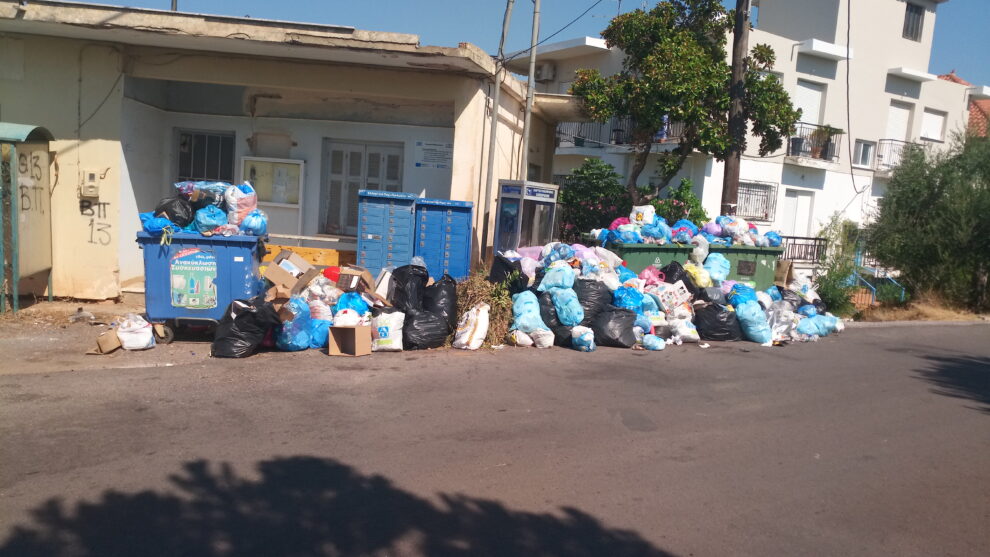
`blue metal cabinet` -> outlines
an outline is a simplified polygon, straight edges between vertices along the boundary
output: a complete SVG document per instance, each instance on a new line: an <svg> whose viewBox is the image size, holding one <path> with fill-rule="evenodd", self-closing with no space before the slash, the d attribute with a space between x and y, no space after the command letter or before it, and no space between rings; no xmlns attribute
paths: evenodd
<svg viewBox="0 0 990 557"><path fill-rule="evenodd" d="M456 279L465 279L470 273L472 238L473 203L469 202L425 198L416 200L415 219L414 255L424 257L431 278L438 279L447 273Z"/></svg>
<svg viewBox="0 0 990 557"><path fill-rule="evenodd" d="M416 196L411 194L372 190L360 190L359 195L359 215L357 257L359 265L367 269L375 276L383 268L391 265L400 266L408 264L413 256L413 225Z"/></svg>

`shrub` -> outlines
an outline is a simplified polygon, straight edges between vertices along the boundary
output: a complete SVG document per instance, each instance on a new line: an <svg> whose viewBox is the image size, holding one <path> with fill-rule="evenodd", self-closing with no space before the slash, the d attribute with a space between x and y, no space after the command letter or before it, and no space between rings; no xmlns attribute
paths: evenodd
<svg viewBox="0 0 990 557"><path fill-rule="evenodd" d="M658 214L667 220L668 224L672 225L677 221L685 218L695 223L700 224L707 222L709 218L702 206L701 200L694 194L692 181L683 177L679 186L668 191L667 196L661 199L654 199L652 203Z"/></svg>
<svg viewBox="0 0 990 557"><path fill-rule="evenodd" d="M817 293L831 313L841 316L851 316L856 310L851 298L856 287L854 279L856 244L858 237L854 223L844 219L837 213L831 219L828 225L820 232L819 237L826 238L828 247L824 263L813 281Z"/></svg>
<svg viewBox="0 0 990 557"><path fill-rule="evenodd" d="M620 176L614 171L614 167L598 159L588 157L579 168L575 169L561 189L559 199L561 214L560 238L567 243L579 241L581 234L589 232L593 229L606 227L616 218L629 215L631 208L631 202L626 190L619 180Z"/></svg>

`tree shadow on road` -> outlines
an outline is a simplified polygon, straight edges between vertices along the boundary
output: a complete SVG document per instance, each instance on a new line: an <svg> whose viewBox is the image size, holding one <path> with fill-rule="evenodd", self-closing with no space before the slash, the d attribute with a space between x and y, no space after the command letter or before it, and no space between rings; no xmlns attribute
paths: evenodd
<svg viewBox="0 0 990 557"><path fill-rule="evenodd" d="M978 403L975 409L990 415L990 358L958 356L953 357L925 356L933 364L928 368L919 371L920 376L934 385L932 392L942 395L974 401Z"/></svg>
<svg viewBox="0 0 990 557"><path fill-rule="evenodd" d="M72 508L56 498L33 510L33 524L16 527L0 548L0 555L24 557L149 556L215 557L226 556L421 555L461 557L471 555L665 556L672 555L651 545L635 532L608 528L592 516L573 508L561 508L561 515L511 510L496 501L440 493L438 504L397 488L385 477L363 475L350 467L333 460L310 457L286 457L259 462L257 479L239 477L229 464L212 465L206 461L186 462L181 473L169 478L174 488L168 492L145 491L134 493L107 491L98 502L79 502Z"/></svg>

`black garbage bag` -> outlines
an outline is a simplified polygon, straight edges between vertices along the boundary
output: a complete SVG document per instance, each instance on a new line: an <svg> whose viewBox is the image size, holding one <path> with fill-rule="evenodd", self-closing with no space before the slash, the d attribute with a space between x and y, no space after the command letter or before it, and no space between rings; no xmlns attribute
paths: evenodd
<svg viewBox="0 0 990 557"><path fill-rule="evenodd" d="M553 302L551 292L547 291L537 294L540 307L541 318L554 334L554 344L557 346L568 347L572 347L571 334L571 328L562 324L557 313L556 308Z"/></svg>
<svg viewBox="0 0 990 557"><path fill-rule="evenodd" d="M739 341L743 340L741 328L735 313L718 304L713 303L702 307L695 306L695 316L693 320L701 339L715 341Z"/></svg>
<svg viewBox="0 0 990 557"><path fill-rule="evenodd" d="M157 205L154 210L155 216L163 216L181 228L184 228L194 221L195 211L191 203L183 197L177 196L162 199Z"/></svg>
<svg viewBox="0 0 990 557"><path fill-rule="evenodd" d="M405 312L405 319L402 330L404 350L413 350L438 348L444 345L449 334L447 321L441 315L422 310L413 309Z"/></svg>
<svg viewBox="0 0 990 557"><path fill-rule="evenodd" d="M664 276L666 283L673 284L680 280L695 299L699 299L700 295L701 289L696 286L690 276L679 262L674 261L660 269Z"/></svg>
<svg viewBox="0 0 990 557"><path fill-rule="evenodd" d="M208 206L215 206L221 209L225 209L225 199L222 193L211 190L201 189L196 189L192 196L191 204L195 212Z"/></svg>
<svg viewBox="0 0 990 557"><path fill-rule="evenodd" d="M449 332L452 333L456 328L458 319L457 310L457 284L454 278L445 273L442 278L432 285L425 288L423 300L423 309L432 313L440 315L447 321Z"/></svg>
<svg viewBox="0 0 990 557"><path fill-rule="evenodd" d="M584 311L584 318L579 326L590 327L595 317L611 303L612 299L612 293L603 282L595 280L576 279L573 288L577 294L579 302Z"/></svg>
<svg viewBox="0 0 990 557"><path fill-rule="evenodd" d="M819 315L824 315L827 311L827 307L825 303L820 299L816 299L812 304L814 305Z"/></svg>
<svg viewBox="0 0 990 557"><path fill-rule="evenodd" d="M224 316L217 325L212 346L212 355L216 357L237 358L247 357L253 354L263 341L269 330L279 324L277 313L271 303L265 301L263 295L250 300L235 300L227 308Z"/></svg>
<svg viewBox="0 0 990 557"><path fill-rule="evenodd" d="M794 308L798 308L803 305L807 304L804 298L794 291L783 287L777 286L783 301L789 302Z"/></svg>
<svg viewBox="0 0 990 557"><path fill-rule="evenodd" d="M597 345L624 348L630 348L635 344L636 340L633 329L637 315L634 311L609 305L595 317L591 325Z"/></svg>
<svg viewBox="0 0 990 557"><path fill-rule="evenodd" d="M529 282L528 276L523 273L519 261L511 261L500 255L496 255L488 277L488 281L494 283L501 283L506 282L508 291L512 295L526 290Z"/></svg>
<svg viewBox="0 0 990 557"><path fill-rule="evenodd" d="M720 287L708 287L700 290L698 297L699 300L724 306L729 304L728 303L726 296Z"/></svg>
<svg viewBox="0 0 990 557"><path fill-rule="evenodd" d="M429 277L427 269L417 265L406 265L396 269L392 272L389 293L389 302L404 312L424 310L423 303L426 287Z"/></svg>

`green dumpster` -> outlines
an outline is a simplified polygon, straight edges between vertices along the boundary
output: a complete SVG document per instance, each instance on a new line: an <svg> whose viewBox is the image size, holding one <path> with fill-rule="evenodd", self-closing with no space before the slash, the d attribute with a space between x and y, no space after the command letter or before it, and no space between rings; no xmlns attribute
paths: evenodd
<svg viewBox="0 0 990 557"><path fill-rule="evenodd" d="M762 290L770 287L774 281L777 262L783 252L782 248L766 248L746 246L718 246L712 245L709 253L720 253L728 259L731 265L731 269L728 279L741 282L754 283L755 289ZM647 244L627 244L608 248L626 261L628 268L637 274L650 265L661 267L677 260L682 264L688 261L693 246L674 244L663 245Z"/></svg>

